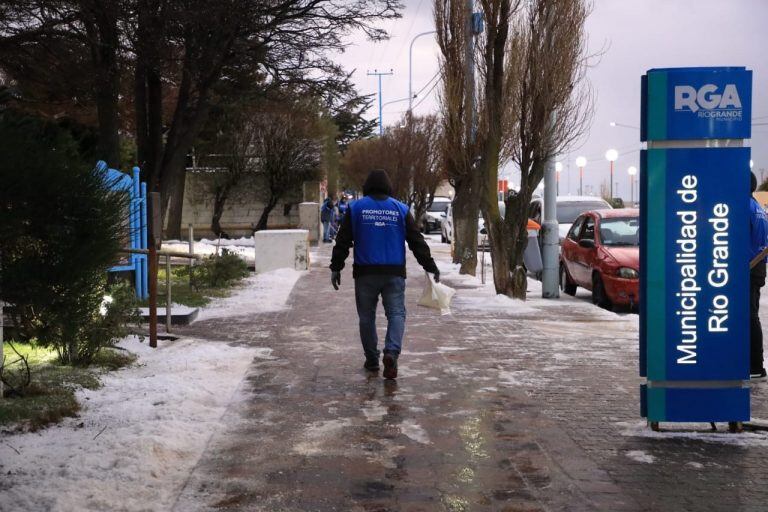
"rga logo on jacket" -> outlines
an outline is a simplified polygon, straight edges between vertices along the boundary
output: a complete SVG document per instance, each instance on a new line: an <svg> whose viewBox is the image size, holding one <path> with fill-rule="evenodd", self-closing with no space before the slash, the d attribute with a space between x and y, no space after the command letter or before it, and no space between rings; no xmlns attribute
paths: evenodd
<svg viewBox="0 0 768 512"><path fill-rule="evenodd" d="M697 89L689 85L680 85L674 87L674 111L683 111L687 110L701 118L707 118L715 120L742 120L742 104L735 84L726 84L722 90L715 84L705 84Z"/></svg>

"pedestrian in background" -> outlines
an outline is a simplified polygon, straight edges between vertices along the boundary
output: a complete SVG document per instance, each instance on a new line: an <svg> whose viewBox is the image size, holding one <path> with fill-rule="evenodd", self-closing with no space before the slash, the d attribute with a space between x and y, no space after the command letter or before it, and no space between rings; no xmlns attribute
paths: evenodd
<svg viewBox="0 0 768 512"><path fill-rule="evenodd" d="M343 194L339 202L338 207L339 213L341 218L343 218L347 212L348 208L348 206L347 197Z"/></svg>
<svg viewBox="0 0 768 512"><path fill-rule="evenodd" d="M750 374L752 378L766 378L766 371L763 364L763 337L761 323L759 317L759 307L761 288L765 285L766 277L766 258L762 258L756 266L750 270ZM750 216L750 261L760 254L768 244L768 218L765 211L755 198L753 194L757 187L757 179L754 173L751 173Z"/></svg>
<svg viewBox="0 0 768 512"><path fill-rule="evenodd" d="M333 201L331 197L327 197L323 203L321 210L321 220L323 227L323 242L330 242L330 227L333 216L334 210L334 206Z"/></svg>
<svg viewBox="0 0 768 512"><path fill-rule="evenodd" d="M406 276L405 243L410 248L420 265L439 282L439 271L431 255L430 250L407 206L392 198L392 186L386 171L375 170L370 172L363 187L363 198L351 203L337 235L330 266L332 286L338 291L341 279L341 273L350 249L354 245L353 277L355 281L355 298L359 321L360 336L365 356L364 368L373 372L379 371L379 360L378 339L375 320L379 296L381 296L387 319L387 325L383 360L384 368L383 377L394 380L397 376L397 361L401 350L406 318L405 297L405 280Z"/></svg>

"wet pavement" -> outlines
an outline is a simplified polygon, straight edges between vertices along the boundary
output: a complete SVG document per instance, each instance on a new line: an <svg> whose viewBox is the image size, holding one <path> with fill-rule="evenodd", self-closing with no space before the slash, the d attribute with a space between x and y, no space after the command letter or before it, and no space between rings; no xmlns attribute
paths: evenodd
<svg viewBox="0 0 768 512"><path fill-rule="evenodd" d="M327 268L329 248L324 246L310 273L300 279L290 298L290 308L280 313L202 321L182 329L185 333L213 341L272 348L272 359L255 361L225 415L226 430L215 433L178 499L174 510L321 511L501 511L768 510L767 471L768 437L757 434L728 435L653 434L639 420L637 362L637 316L606 313L580 300L553 301L515 310L477 307L476 291L459 279L452 282L459 290L452 316L415 306L424 282L418 267L410 260L407 297L408 321L398 381L394 382L363 372L350 270L344 272L341 291L331 289ZM764 390L758 386L753 393L755 416L768 417ZM437 258L448 261L446 246L436 248ZM386 324L380 313L380 333Z"/></svg>

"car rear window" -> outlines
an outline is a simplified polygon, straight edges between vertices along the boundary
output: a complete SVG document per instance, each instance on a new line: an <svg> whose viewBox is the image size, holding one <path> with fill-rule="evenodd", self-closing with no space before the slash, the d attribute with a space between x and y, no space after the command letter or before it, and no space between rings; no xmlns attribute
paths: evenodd
<svg viewBox="0 0 768 512"><path fill-rule="evenodd" d="M610 208L610 205L603 201L596 201L590 202L586 201L584 202L566 202L557 204L557 219L559 224L570 224L580 215L586 211Z"/></svg>

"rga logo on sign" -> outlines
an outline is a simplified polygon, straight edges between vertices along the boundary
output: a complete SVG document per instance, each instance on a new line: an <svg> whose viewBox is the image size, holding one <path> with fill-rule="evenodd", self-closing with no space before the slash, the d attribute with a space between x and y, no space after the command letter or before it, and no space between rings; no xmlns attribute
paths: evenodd
<svg viewBox="0 0 768 512"><path fill-rule="evenodd" d="M674 86L674 111L683 111L687 110L702 118L717 120L742 120L742 104L735 84L728 84L720 91L718 86L713 84L706 84L697 89L689 85Z"/></svg>

